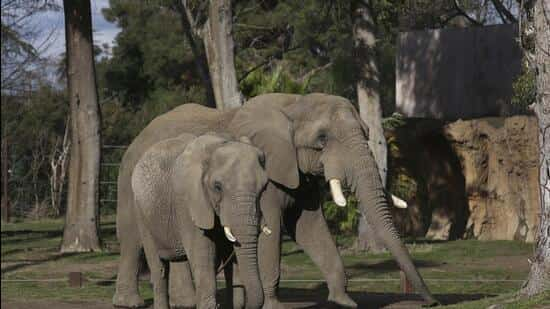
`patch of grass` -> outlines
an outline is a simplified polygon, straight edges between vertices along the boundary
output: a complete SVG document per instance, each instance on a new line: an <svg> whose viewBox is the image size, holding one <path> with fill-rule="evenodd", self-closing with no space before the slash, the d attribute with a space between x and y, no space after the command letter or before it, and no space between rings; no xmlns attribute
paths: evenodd
<svg viewBox="0 0 550 309"><path fill-rule="evenodd" d="M503 309L527 309L548 308L550 305L550 291L548 291L529 298L518 296L517 293L511 293L502 295L495 297L485 298L480 300L468 302L464 302L457 304L447 306L443 306L440 308L467 309L487 308L491 305L501 305Z"/></svg>
<svg viewBox="0 0 550 309"><path fill-rule="evenodd" d="M66 281L56 282L3 282L1 291L3 299L15 300L42 299L71 301L76 300L110 301L114 292L114 282L118 258L114 218L110 216L101 220L101 235L108 248L102 252L61 255L58 250L62 235L63 220L27 221L2 225L2 279L21 279L66 278L69 271L82 271L86 277L105 281L87 281L82 288L69 287ZM453 308L478 308L501 300L512 299L510 295L519 289L521 282L459 282L433 281L429 279L498 279L523 280L527 275L529 268L527 259L532 253L532 245L514 241L488 241L462 240L450 242L433 242L417 240L407 242L407 246L415 262L433 293L441 295L458 294L506 295L496 298L491 298L470 303L461 303ZM400 293L400 281L353 281L359 279L399 279L399 268L389 253L367 254L351 249L355 238L338 236L336 240L341 250L346 270L350 279L348 289L352 292L375 292ZM322 280L313 282L282 282L280 286L284 293L305 292L326 293L326 286L321 273L311 259L293 242L285 238L282 245L282 280L297 279ZM140 290L145 299L153 299L149 282L141 281ZM532 300L517 300L519 308L540 303L541 297ZM225 285L218 283L220 288Z"/></svg>

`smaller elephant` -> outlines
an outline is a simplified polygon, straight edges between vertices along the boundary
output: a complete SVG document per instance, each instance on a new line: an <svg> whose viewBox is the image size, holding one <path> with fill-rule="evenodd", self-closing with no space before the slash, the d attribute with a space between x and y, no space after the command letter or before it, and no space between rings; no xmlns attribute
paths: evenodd
<svg viewBox="0 0 550 309"><path fill-rule="evenodd" d="M257 254L257 244L260 227L259 198L268 181L264 166L265 157L262 151L251 145L246 137L237 142L209 133L198 137L188 134L162 141L149 148L142 156L132 173L131 184L134 192L137 224L151 274L151 280L154 290L154 309L169 308L167 284L169 262L188 259L197 291L197 308L214 308L218 305L215 297L216 291L215 246L226 236L234 245L240 273L245 288L247 308L260 308L263 303L263 294L258 267Z"/></svg>

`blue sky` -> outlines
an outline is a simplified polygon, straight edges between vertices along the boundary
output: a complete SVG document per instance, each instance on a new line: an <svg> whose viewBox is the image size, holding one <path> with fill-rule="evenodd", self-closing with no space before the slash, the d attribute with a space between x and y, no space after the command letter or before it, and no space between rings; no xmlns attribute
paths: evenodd
<svg viewBox="0 0 550 309"><path fill-rule="evenodd" d="M44 51L44 55L50 57L56 57L65 51L64 17L62 10L57 12L49 12L41 14L37 17L37 24L45 29L41 35L46 36L51 33L51 30L55 31L52 40L53 40L49 47ZM91 0L92 22L94 42L97 45L101 45L107 43L112 47L114 39L120 30L115 24L107 22L104 18L101 12L101 9L109 6L109 0ZM62 0L58 1L62 6Z"/></svg>

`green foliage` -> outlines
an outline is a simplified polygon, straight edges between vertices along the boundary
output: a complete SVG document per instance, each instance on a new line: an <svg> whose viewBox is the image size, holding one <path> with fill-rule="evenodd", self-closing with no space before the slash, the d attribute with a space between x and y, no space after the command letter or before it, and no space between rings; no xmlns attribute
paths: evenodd
<svg viewBox="0 0 550 309"><path fill-rule="evenodd" d="M513 95L511 100L511 104L517 109L521 111L526 111L528 106L533 103L536 99L536 80L535 71L525 68L522 73L522 74L517 77L513 84Z"/></svg>
<svg viewBox="0 0 550 309"><path fill-rule="evenodd" d="M235 4L236 19L234 35L237 47L236 64L237 72L246 72L258 66L267 69L261 74L275 75L278 70L282 70L287 77L302 84L307 81L307 92L325 92L342 95L350 98L354 96L355 90L353 83L353 65L351 31L350 6L349 1L324 1L308 0L306 1L283 1L260 5L254 1L240 1ZM256 80L263 84L263 78L254 77L243 85L243 94L258 93L249 90L251 81ZM294 94L302 89L290 89Z"/></svg>
<svg viewBox="0 0 550 309"><path fill-rule="evenodd" d="M393 113L390 117L384 118L383 117L382 124L384 130L392 130L397 128L406 124L405 119L405 118L402 114L398 113Z"/></svg>
<svg viewBox="0 0 550 309"><path fill-rule="evenodd" d="M251 73L240 83L240 87L243 94L247 97L253 97L261 94L277 92L287 93L304 94L308 92L310 80L309 78L304 81L297 81L293 79L288 72L284 71L282 66L278 65L273 71L258 70Z"/></svg>
<svg viewBox="0 0 550 309"><path fill-rule="evenodd" d="M343 96L355 102L358 77L357 58L365 55L354 55L352 7L361 2L340 0L270 1L243 0L234 2L233 10L236 72L240 82L241 92L248 98L264 93L275 92L298 93L323 92ZM106 47L96 48L96 77L102 115L102 138L105 145L127 145L156 116L187 102L204 103L206 99L204 87L196 69L196 61L183 30L179 13L174 7L175 1L154 0L148 1L111 0L102 13L108 21L116 23L121 30L117 36L110 57L99 58ZM48 201L48 172L46 154L63 134L68 107L62 90L51 86L35 88L34 78L29 84L33 86L30 94L16 100L3 91L2 106L2 135L11 134L15 140L28 142L14 144L9 151L14 160L12 182L14 198L27 208L39 200ZM377 0L371 2L377 37L375 55L380 75L380 94L384 115L391 115L395 108L395 61L397 34L401 30L452 26L455 21L446 21L454 12L449 4L430 1L418 1ZM3 74L6 52L13 51L23 59L34 53L27 40L14 28L6 29L3 21L2 30L8 40L2 40ZM527 72L515 82L513 104L522 108L534 97L533 72ZM330 220L341 223L331 225L336 230L351 233L356 227L356 212L335 208L329 204L326 208ZM397 170L389 176L390 189L405 198L418 185L410 178ZM116 148L102 150L103 163L118 163L124 150ZM117 166L102 166L101 181L116 181ZM402 118L395 114L384 120L384 128L390 129L402 126ZM103 199L114 199L116 186L107 188L103 184L100 191ZM473 1L460 1L464 8L470 10L483 9ZM62 76L65 72L65 61L60 61L58 71ZM29 5L29 9L50 10L55 8ZM389 142L390 150L398 153L398 146ZM196 38L200 52L204 53L200 38ZM193 0L193 6L199 7L200 1ZM17 83L16 88L28 89ZM113 203L101 210L113 208Z"/></svg>
<svg viewBox="0 0 550 309"><path fill-rule="evenodd" d="M68 103L64 92L45 84L39 86L26 97L17 97L4 94L2 98L2 139L6 138L8 143L10 176L9 187L10 200L16 215L24 214L44 203L49 203L50 189L49 177L51 173L50 162L51 157L56 148L60 146L65 130L68 111Z"/></svg>
<svg viewBox="0 0 550 309"><path fill-rule="evenodd" d="M345 235L350 236L356 234L360 215L357 209L358 205L357 200L353 197L348 198L348 203L346 207L340 207L333 203L335 202L329 201L324 203L323 208L324 215L326 219L330 229L333 235Z"/></svg>
<svg viewBox="0 0 550 309"><path fill-rule="evenodd" d="M121 104L134 110L141 108L146 100L154 97L159 89L163 89L167 91L175 91L179 88L185 90L200 84L200 80L195 72L194 58L190 48L184 37L179 14L162 0L141 2L137 4L131 1L120 1L110 0L110 7L103 9L103 14L108 21L114 22L121 28L112 51L112 58L104 60L103 70L97 73L105 80L104 97L117 97Z"/></svg>

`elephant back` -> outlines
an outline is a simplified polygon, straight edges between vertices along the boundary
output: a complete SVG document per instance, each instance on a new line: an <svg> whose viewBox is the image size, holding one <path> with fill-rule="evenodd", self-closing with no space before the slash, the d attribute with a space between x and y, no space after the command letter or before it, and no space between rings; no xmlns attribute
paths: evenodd
<svg viewBox="0 0 550 309"><path fill-rule="evenodd" d="M180 230L178 225L180 221L177 217L177 214L174 203L174 193L170 181L175 159L184 151L187 144L196 137L192 134L183 134L176 138L169 139L156 143L148 149L138 161L133 171L131 179L131 183L134 194L136 211L137 215L141 218L144 228L148 229L158 243L160 248L167 251L181 247L181 245L178 241L179 237L176 232Z"/></svg>

